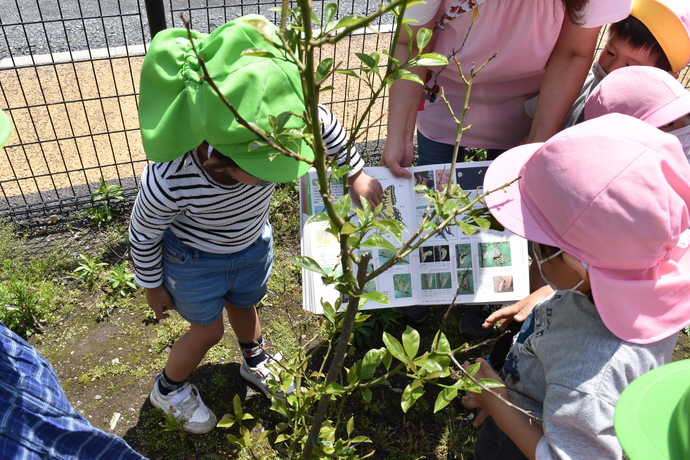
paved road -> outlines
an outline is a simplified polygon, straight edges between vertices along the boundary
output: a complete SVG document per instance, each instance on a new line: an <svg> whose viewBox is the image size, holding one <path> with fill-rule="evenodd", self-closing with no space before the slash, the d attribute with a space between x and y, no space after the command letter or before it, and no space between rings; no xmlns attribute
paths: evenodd
<svg viewBox="0 0 690 460"><path fill-rule="evenodd" d="M0 0L0 58L34 55L141 44L150 40L144 0L62 0L54 1L38 0ZM192 20L192 27L201 31L210 31L227 21L242 14L260 13L273 18L269 9L277 6L273 0L260 0L251 3L245 0L164 0L168 25L182 26L179 13ZM365 14L376 11L378 0L340 0L340 16L348 14ZM315 11L319 17L323 2L316 2ZM383 18L382 23L391 23L391 17Z"/></svg>

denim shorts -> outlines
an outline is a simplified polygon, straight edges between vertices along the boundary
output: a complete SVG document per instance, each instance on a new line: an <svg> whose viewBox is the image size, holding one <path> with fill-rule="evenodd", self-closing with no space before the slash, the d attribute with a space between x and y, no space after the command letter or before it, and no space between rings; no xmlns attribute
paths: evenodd
<svg viewBox="0 0 690 460"><path fill-rule="evenodd" d="M228 254L215 254L196 249L182 242L170 229L166 230L163 239L163 284L169 291L175 302L175 310L187 321L194 324L203 325L213 323L222 313L225 301L237 307L252 307L263 298L267 290L266 285L272 269L273 251L272 227L267 223L262 233L256 241L240 252Z"/></svg>
<svg viewBox="0 0 690 460"><path fill-rule="evenodd" d="M454 144L446 144L432 140L423 135L420 131L417 131L417 151L418 155L417 166L425 166L435 164L443 164L451 162L454 148ZM492 160L505 151L498 149L487 149L487 160ZM458 151L457 162L463 162L465 159L465 147L460 146Z"/></svg>

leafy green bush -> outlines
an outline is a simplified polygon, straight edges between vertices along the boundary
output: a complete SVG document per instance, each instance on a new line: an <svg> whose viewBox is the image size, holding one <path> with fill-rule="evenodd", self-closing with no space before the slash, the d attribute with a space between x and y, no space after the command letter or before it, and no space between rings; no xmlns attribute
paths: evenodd
<svg viewBox="0 0 690 460"><path fill-rule="evenodd" d="M24 337L30 336L38 330L42 329L42 323L54 309L52 302L55 287L51 284L40 283L35 284L17 276L0 283L0 321L6 325L9 329Z"/></svg>
<svg viewBox="0 0 690 460"><path fill-rule="evenodd" d="M102 227L111 222L115 214L113 204L119 202L125 199L122 193L122 187L106 183L102 176L99 182L99 187L91 193L93 206L84 211L84 215L99 227Z"/></svg>

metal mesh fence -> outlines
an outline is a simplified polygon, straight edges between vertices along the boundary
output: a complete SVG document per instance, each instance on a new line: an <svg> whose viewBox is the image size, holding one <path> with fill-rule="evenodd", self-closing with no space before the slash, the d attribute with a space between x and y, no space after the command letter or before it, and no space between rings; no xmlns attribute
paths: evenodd
<svg viewBox="0 0 690 460"><path fill-rule="evenodd" d="M61 0L54 2L31 0L0 0L0 107L8 112L15 130L1 153L3 166L0 170L0 216L13 220L41 218L82 209L92 204L91 194L97 189L100 180L123 187L125 198L132 198L136 193L140 174L147 161L141 147L137 121L138 79L145 48L150 39L144 0ZM225 22L243 14L260 13L277 21L275 1L241 2L237 0L164 0L167 26L183 27L182 17L189 20L195 30L209 32ZM356 68L354 53L374 50L387 46L392 16L378 20L383 34L357 34L333 47L323 50L322 58L333 56L340 67ZM367 93L360 83L351 79L333 77L336 90L323 94L323 99L347 126L362 109L361 101L367 100ZM370 117L366 134L361 140L365 150L377 150L384 123L382 98ZM373 12L379 4L370 0L340 2L340 14ZM318 3L316 13L320 16L322 3Z"/></svg>
<svg viewBox="0 0 690 460"><path fill-rule="evenodd" d="M147 161L141 147L137 117L139 71L150 36L144 0L59 0L55 2L32 0L0 0L0 108L5 109L14 123L14 132L3 150L0 171L0 216L13 220L33 219L72 212L90 206L100 180L123 187L125 198L136 195L139 176ZM208 0L163 0L166 26L183 27L183 16L196 31L209 32L225 22L241 15L259 13L278 21L276 1ZM358 68L359 62L354 53L381 50L389 45L393 20L391 15L380 18L374 25L380 32L355 34L335 46L323 49L320 58L333 57L338 68ZM369 100L368 90L360 80L336 75L327 83L336 89L322 94L322 99L346 126L350 126ZM384 94L377 102L366 123L367 128L358 142L365 156L382 148L386 121ZM338 15L371 13L378 8L378 2L371 0L340 0ZM316 2L315 13L319 18L325 2ZM686 68L680 79L689 87L690 79Z"/></svg>

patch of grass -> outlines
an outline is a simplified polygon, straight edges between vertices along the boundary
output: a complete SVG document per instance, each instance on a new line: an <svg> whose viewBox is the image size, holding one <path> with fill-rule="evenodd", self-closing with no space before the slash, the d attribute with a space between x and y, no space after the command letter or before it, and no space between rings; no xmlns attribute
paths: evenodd
<svg viewBox="0 0 690 460"><path fill-rule="evenodd" d="M297 180L290 182L276 185L271 199L270 208L270 221L272 225L275 243L276 248L282 246L285 241L294 241L296 235L295 229L299 229L300 219L297 203L299 203L299 196L298 192L299 182Z"/></svg>
<svg viewBox="0 0 690 460"><path fill-rule="evenodd" d="M13 225L5 222L0 222L0 260L11 259L15 259L25 255L27 252L25 247L26 237L19 236L15 233L15 229Z"/></svg>
<svg viewBox="0 0 690 460"><path fill-rule="evenodd" d="M463 411L458 412L452 405L437 415L444 418L444 423L441 430L438 434L438 440L435 451L437 458L468 459L474 458L474 445L477 435L477 429L472 425L473 415Z"/></svg>
<svg viewBox="0 0 690 460"><path fill-rule="evenodd" d="M171 314L170 317L159 322L156 331L158 338L151 346L153 353L163 353L166 348L170 348L181 336L189 330L189 324L183 319L179 315Z"/></svg>

